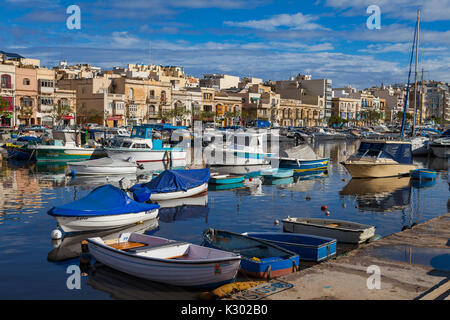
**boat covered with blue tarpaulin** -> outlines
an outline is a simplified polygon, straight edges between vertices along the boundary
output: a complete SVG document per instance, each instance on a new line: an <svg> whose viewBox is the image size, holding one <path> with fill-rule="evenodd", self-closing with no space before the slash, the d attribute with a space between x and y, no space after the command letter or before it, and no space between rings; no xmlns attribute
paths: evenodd
<svg viewBox="0 0 450 320"><path fill-rule="evenodd" d="M140 203L133 200L122 190L112 185L105 185L96 188L86 196L73 202L64 205L51 208L48 212L48 214L55 217L60 227L66 232L97 230L115 228L128 225L142 221L156 218L158 214L159 204Z"/></svg>
<svg viewBox="0 0 450 320"><path fill-rule="evenodd" d="M135 200L140 202L165 200L189 197L198 194L207 190L210 177L210 169L204 169L182 170L167 170L163 172L150 182L142 184L137 184L130 188L131 191Z"/></svg>

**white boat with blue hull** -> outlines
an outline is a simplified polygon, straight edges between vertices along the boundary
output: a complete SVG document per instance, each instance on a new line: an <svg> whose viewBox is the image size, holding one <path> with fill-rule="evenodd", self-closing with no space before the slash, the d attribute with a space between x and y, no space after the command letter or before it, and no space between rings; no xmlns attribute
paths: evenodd
<svg viewBox="0 0 450 320"><path fill-rule="evenodd" d="M98 237L88 239L88 248L90 253L95 259L112 268L131 275L137 277L157 282L184 287L197 287L214 288L233 281L237 275L242 257L237 254L184 242L180 242L162 238L134 233L121 235L118 239L105 241Z"/></svg>

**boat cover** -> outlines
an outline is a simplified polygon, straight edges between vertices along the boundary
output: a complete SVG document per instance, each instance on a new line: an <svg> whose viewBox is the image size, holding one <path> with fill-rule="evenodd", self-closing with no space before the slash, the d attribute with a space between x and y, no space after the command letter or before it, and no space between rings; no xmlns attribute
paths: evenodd
<svg viewBox="0 0 450 320"><path fill-rule="evenodd" d="M134 185L130 190L133 194L134 199L139 202L143 202L149 200L152 193L165 193L181 191L185 191L209 182L210 176L210 169L196 169L194 170L167 170L158 175L159 176L147 183Z"/></svg>
<svg viewBox="0 0 450 320"><path fill-rule="evenodd" d="M17 141L30 142L40 142L41 140L41 139L36 137L30 136L22 136L18 138Z"/></svg>
<svg viewBox="0 0 450 320"><path fill-rule="evenodd" d="M412 164L412 148L411 144L399 143L387 143L365 142L361 142L358 153L362 154L366 153L369 157L375 155L375 156L385 158L390 158L396 161L401 164Z"/></svg>
<svg viewBox="0 0 450 320"><path fill-rule="evenodd" d="M130 198L124 191L112 185L105 185L95 189L85 197L78 200L58 207L54 207L48 211L48 214L54 216L66 216L70 217L83 216L96 216L115 215L148 211L157 209L161 206L155 204L139 203Z"/></svg>

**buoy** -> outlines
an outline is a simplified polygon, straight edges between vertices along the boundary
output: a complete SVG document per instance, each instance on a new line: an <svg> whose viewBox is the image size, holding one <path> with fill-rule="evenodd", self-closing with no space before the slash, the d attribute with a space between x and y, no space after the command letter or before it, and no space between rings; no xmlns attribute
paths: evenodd
<svg viewBox="0 0 450 320"><path fill-rule="evenodd" d="M326 211L327 209L327 205L326 207L325 205L321 207L321 211Z"/></svg>
<svg viewBox="0 0 450 320"><path fill-rule="evenodd" d="M279 220L275 220L274 223L276 225L280 224L279 223Z"/></svg>
<svg viewBox="0 0 450 320"><path fill-rule="evenodd" d="M51 238L54 240L57 240L62 238L62 232L58 229L54 229L56 230L53 230L51 234Z"/></svg>
<svg viewBox="0 0 450 320"><path fill-rule="evenodd" d="M249 180L251 183L253 180L253 178L250 177Z"/></svg>
<svg viewBox="0 0 450 320"><path fill-rule="evenodd" d="M306 199L307 201L311 200L311 197L307 196L306 195Z"/></svg>

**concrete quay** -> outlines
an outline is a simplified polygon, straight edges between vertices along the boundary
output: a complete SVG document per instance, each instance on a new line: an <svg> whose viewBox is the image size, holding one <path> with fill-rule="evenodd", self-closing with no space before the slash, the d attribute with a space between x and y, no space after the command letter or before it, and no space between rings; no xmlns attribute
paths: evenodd
<svg viewBox="0 0 450 320"><path fill-rule="evenodd" d="M355 249L328 261L276 279L245 291L233 294L226 299L241 300L245 299L270 300L412 300L416 299L427 300L450 300L450 213L436 218L368 244L364 244ZM378 290L376 275L372 269L367 269L371 266L376 266L380 272ZM279 284L285 284L284 289L280 290L275 289L284 287ZM270 288L271 282L275 290Z"/></svg>

